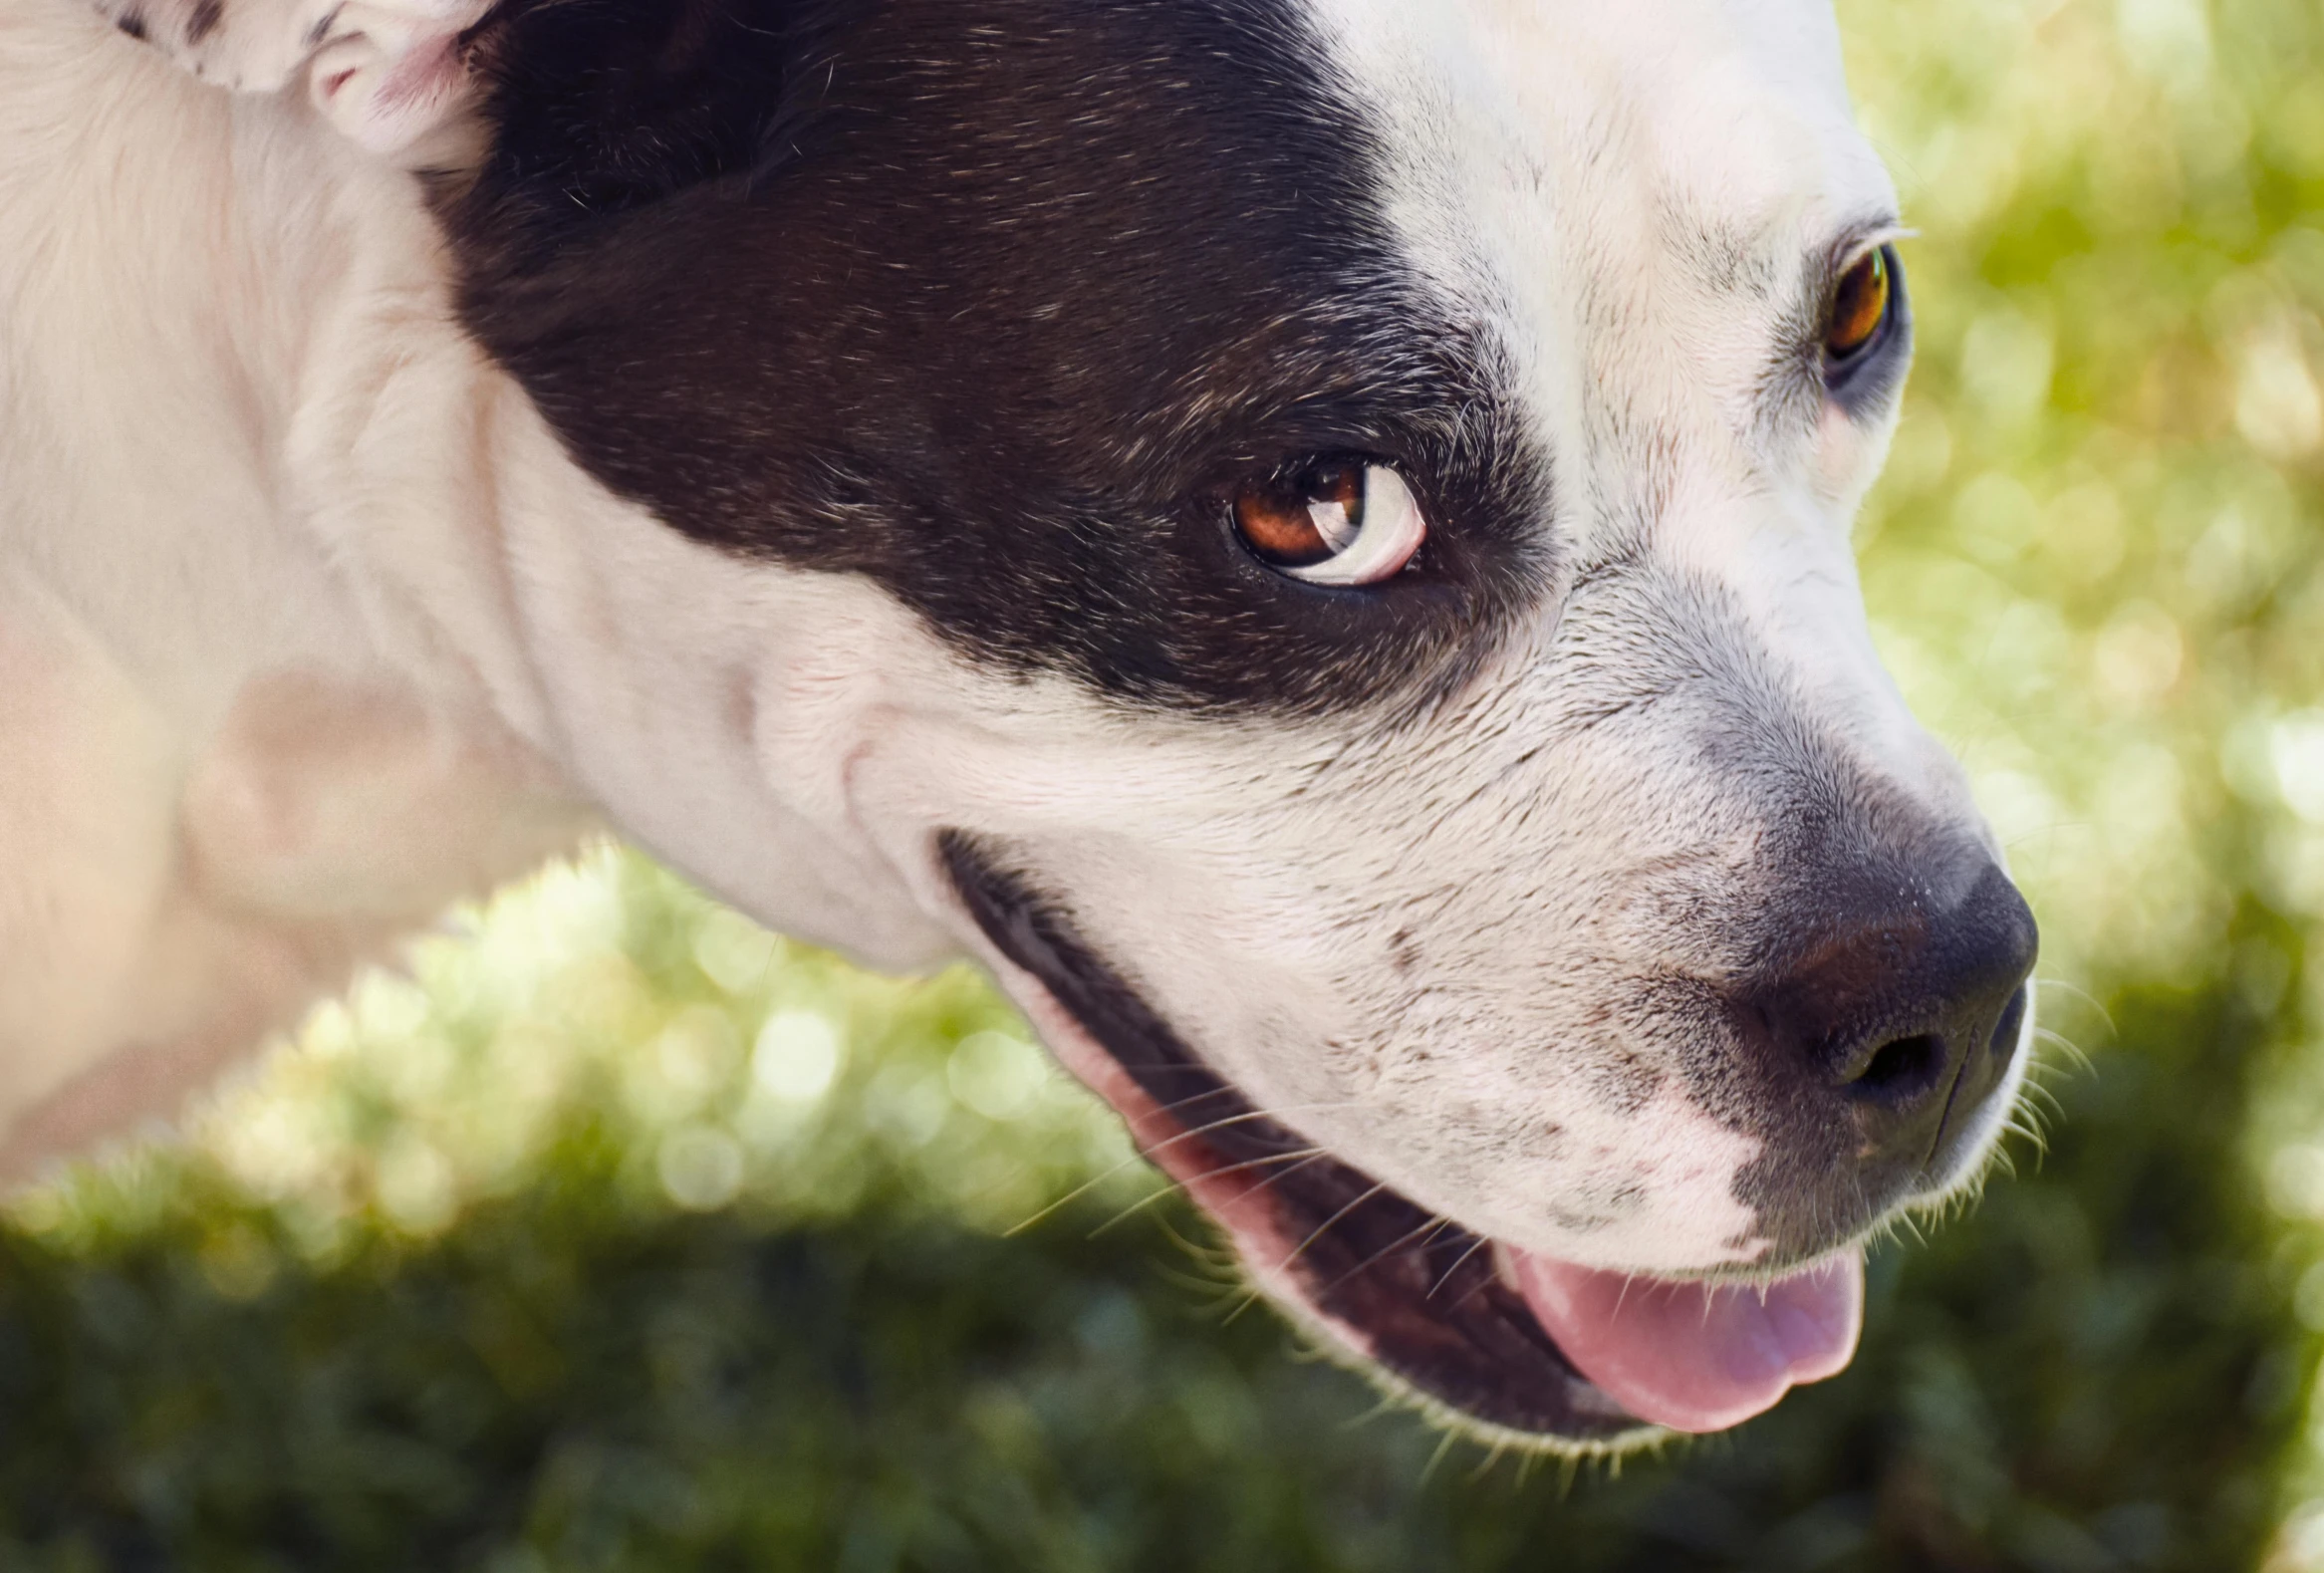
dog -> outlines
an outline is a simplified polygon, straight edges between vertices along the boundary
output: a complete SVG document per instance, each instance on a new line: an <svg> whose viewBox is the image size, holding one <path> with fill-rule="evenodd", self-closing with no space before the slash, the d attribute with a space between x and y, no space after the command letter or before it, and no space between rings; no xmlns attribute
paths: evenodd
<svg viewBox="0 0 2324 1573"><path fill-rule="evenodd" d="M1886 450L1912 346L1895 190L1851 118L1832 17L1802 0L0 0L0 1155L16 1173L171 1103L443 909L611 826L765 922L893 969L972 954L1227 1235L1255 1284L1324 1346L1435 1415L1503 1442L1582 1453L1730 1426L1848 1363L1862 1320L1862 1242L1975 1181L2025 1073L2036 928L1955 763L1912 718L1869 643L1848 528Z"/></svg>

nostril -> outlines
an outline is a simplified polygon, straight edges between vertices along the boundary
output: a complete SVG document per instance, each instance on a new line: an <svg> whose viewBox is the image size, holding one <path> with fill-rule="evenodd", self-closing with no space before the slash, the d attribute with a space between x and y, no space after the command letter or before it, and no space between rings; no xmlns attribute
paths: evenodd
<svg viewBox="0 0 2324 1573"><path fill-rule="evenodd" d="M1949 1129L1984 1133L1986 1122L1950 1123L1953 1111L1972 1115L2009 1076L2034 1019L2029 980L2038 939L2033 918L2008 879L1978 852L1974 874L1933 861L1930 879L1898 881L1903 892L1867 889L1864 877L1843 870L1815 897L1801 946L1748 973L1727 1003L1739 1047L1767 1056L1766 1074L1827 1110L1839 1100L1864 1141L1863 1160L1923 1162ZM1966 893L1939 902L1937 891Z"/></svg>
<svg viewBox="0 0 2324 1573"><path fill-rule="evenodd" d="M1852 1094L1882 1102L1906 1102L1931 1089L1940 1077L1946 1058L1943 1040L1937 1034L1922 1034L1889 1041L1876 1050L1850 1084Z"/></svg>
<svg viewBox="0 0 2324 1573"><path fill-rule="evenodd" d="M2021 984L2013 993L2006 1004L1989 1042L1990 1053L2005 1061L2014 1055L2021 1032L2029 1001L2029 986Z"/></svg>

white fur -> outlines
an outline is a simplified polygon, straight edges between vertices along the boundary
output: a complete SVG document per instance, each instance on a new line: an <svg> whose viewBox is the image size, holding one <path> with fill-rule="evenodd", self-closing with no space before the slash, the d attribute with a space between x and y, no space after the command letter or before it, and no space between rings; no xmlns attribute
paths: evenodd
<svg viewBox="0 0 2324 1573"><path fill-rule="evenodd" d="M1888 223L1893 193L1850 120L1828 17L1808 0L1314 1L1353 87L1394 129L1395 216L1417 270L1505 351L1556 476L1569 579L1623 556L1654 581L1707 587L1756 637L1729 679L1607 715L1637 615L1610 590L1568 593L1442 714L1394 730L1127 715L1058 677L1022 682L975 669L870 584L750 564L689 542L592 482L452 320L438 243L405 176L375 152L443 131L453 91L381 107L379 90L462 12L393 6L323 62L370 71L329 92L229 96L179 74L70 0L0 0L0 1160L18 1167L157 1107L434 913L608 821L770 923L895 967L985 948L933 867L929 838L946 826L1010 838L1068 895L1087 933L1251 1100L1423 1204L1524 1248L1614 1268L1683 1270L1747 1261L1759 1250L1732 1181L1759 1150L1677 1076L1669 1034L1627 1015L1639 978L1673 967L1712 978L1739 963L1719 924L1751 905L1767 823L1698 757L1711 709L1844 736L1861 767L1939 819L1975 824L1958 771L1913 722L1870 651L1846 533L1886 438L1819 411L1771 417L1760 394L1772 336L1807 255L1852 223ZM232 8L211 71L264 88L298 76L308 10L255 0ZM1740 265L1706 278L1687 237L1705 234ZM1001 969L1040 1020L1058 1014L1029 977Z"/></svg>

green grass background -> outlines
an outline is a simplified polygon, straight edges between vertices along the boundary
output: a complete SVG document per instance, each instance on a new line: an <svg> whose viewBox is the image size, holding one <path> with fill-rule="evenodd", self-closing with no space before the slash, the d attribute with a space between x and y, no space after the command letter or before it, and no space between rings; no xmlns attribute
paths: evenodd
<svg viewBox="0 0 2324 1573"><path fill-rule="evenodd" d="M171 1138L142 1142L20 1198L0 1234L0 1569L85 1570L1432 1569L2324 1569L2324 1460L2310 1405L2324 1306L2324 1020L2305 949L2324 910L2324 13L2313 0L1844 0L1853 83L1922 235L1906 246L1923 346L1894 462L1863 523L1865 584L1882 646L1916 706L1965 757L2044 921L2049 1132L1965 1220L1875 1257L1869 1339L1855 1368L1728 1437L1578 1474L1449 1443L1241 1305L1202 1225L1128 1158L1114 1125L1027 1046L1022 1028L972 975L889 982L762 934L631 855L608 850L547 874L417 949L410 981L372 980Z"/></svg>

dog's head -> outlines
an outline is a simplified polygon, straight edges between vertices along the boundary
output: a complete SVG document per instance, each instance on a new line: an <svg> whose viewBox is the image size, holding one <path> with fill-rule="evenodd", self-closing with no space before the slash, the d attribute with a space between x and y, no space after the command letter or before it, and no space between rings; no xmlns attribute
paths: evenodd
<svg viewBox="0 0 2324 1573"><path fill-rule="evenodd" d="M1908 715L1870 648L1847 536L1892 424L1911 341L1891 187L1850 118L1831 24L1814 0L544 0L507 6L468 40L486 151L437 186L470 332L525 390L574 462L661 537L660 642L698 657L655 676L563 676L577 756L628 824L761 913L879 951L931 925L992 964L1059 1051L1227 1229L1256 1281L1326 1339L1476 1424L1576 1446L1730 1424L1847 1360L1859 1310L1858 1243L1898 1209L1946 1194L1977 1170L2018 1084L2035 931L1954 765ZM754 777L713 808L673 808L727 749ZM655 758L590 739L693 714ZM801 853L751 851L776 819ZM814 914L783 893L822 879Z"/></svg>

